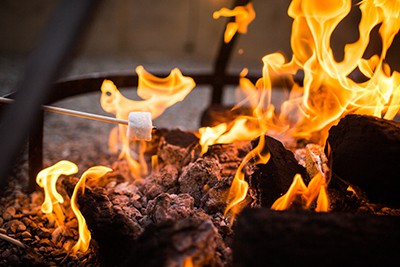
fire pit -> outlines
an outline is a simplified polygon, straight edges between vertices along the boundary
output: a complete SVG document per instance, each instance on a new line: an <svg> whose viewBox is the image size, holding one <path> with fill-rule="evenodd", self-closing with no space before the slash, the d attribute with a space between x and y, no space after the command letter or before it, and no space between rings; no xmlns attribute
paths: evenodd
<svg viewBox="0 0 400 267"><path fill-rule="evenodd" d="M72 96L101 90L100 104L105 111L126 120L130 111L148 111L154 119L175 103L183 101L196 85L214 85L212 103L201 117L201 128L197 131L158 127L149 142L128 140L125 126L119 125L111 131L108 143L102 138L93 138L83 151L78 147L80 162L72 162L62 146L53 150L52 144L42 143L43 129L33 133L30 139L29 166L30 193L24 193L22 184L11 181L7 193L1 199L1 239L0 254L2 263L10 265L151 266L253 266L321 263L325 265L352 264L384 264L396 262L399 246L399 184L396 165L400 149L400 124L393 121L400 108L399 75L384 62L386 50L399 29L389 27L398 15L390 4L377 5L374 1L364 1L358 7L376 20L363 19L359 31L368 34L375 27L381 28L382 52L368 59L361 58L368 44L363 35L358 42L345 47L348 55L341 63L335 61L329 45L330 36L336 26L350 10L351 1L332 1L325 5L311 4L307 1L293 1L288 12L294 20L292 37L293 59L287 62L279 52L265 56L262 78L247 77L245 70L238 76L225 74L225 70L236 31L244 33L254 14L251 3L244 2L231 10L223 9L215 13L215 17L232 16L237 19L229 22L213 74L181 73L177 68L168 73L150 74L141 66L136 68L136 74L96 74L56 83L50 103ZM246 98L234 107L226 107L221 103L222 85L239 85ZM290 87L290 94L277 113L271 100L274 87ZM125 98L119 87L136 87L139 100ZM363 83L349 76L355 70L363 74ZM69 138L80 138L79 134L64 135L61 144Z"/></svg>

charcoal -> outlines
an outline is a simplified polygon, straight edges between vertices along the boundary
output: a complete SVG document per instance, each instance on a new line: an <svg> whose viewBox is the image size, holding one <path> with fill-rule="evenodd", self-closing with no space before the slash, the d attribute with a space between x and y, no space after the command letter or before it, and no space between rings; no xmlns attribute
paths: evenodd
<svg viewBox="0 0 400 267"><path fill-rule="evenodd" d="M187 164L193 160L198 154L200 149L198 143L198 138L192 133L183 131L176 129L164 133L160 138L160 141L157 155L161 161L165 164L170 164L176 166L177 169L180 169Z"/></svg>
<svg viewBox="0 0 400 267"><path fill-rule="evenodd" d="M194 205L194 199L190 195L186 194L180 194L178 195L172 194L163 193L153 200L149 201L147 206L146 213L152 220L156 224L162 223L162 222L170 220L176 220L188 217L190 215L195 211L193 211Z"/></svg>
<svg viewBox="0 0 400 267"><path fill-rule="evenodd" d="M197 215L194 215L189 217L172 221L168 220L163 223L149 226L136 242L132 243L130 252L127 254L128 258L122 266L143 266L150 267L155 266L182 266L186 258L191 258L194 266L225 266L229 257L229 249L227 249L211 220Z"/></svg>
<svg viewBox="0 0 400 267"><path fill-rule="evenodd" d="M225 209L227 204L227 200L233 177L223 177L216 183L214 187L210 188L202 197L200 207L210 214L213 214L218 212L223 213Z"/></svg>
<svg viewBox="0 0 400 267"><path fill-rule="evenodd" d="M154 191L158 191L160 192L150 194L152 199L162 192L171 193L177 193L178 189L178 178L179 172L174 165L167 164L161 167L160 170L153 173L146 178L145 187L147 192ZM159 187L156 189L153 187Z"/></svg>
<svg viewBox="0 0 400 267"><path fill-rule="evenodd" d="M286 211L280 212L262 208L245 209L238 217L237 222L234 228L235 235L233 245L233 266L242 266L338 266L342 265L355 266L393 266L398 264L398 252L400 248L400 233L398 229L400 217L394 216L363 215L351 213L315 213L307 211Z"/></svg>
<svg viewBox="0 0 400 267"><path fill-rule="evenodd" d="M208 159L198 158L195 162L191 163L183 168L182 173L178 180L180 192L190 194L194 198L196 207L200 205L200 200L208 188L213 187L217 183L220 178L220 173L221 167L217 160L212 159Z"/></svg>
<svg viewBox="0 0 400 267"><path fill-rule="evenodd" d="M229 144L218 144L210 146L208 150L204 155L204 158L211 158L215 159L220 163L221 167L221 176L234 176L240 164L244 157L248 154L251 149L251 142L245 141L239 141Z"/></svg>
<svg viewBox="0 0 400 267"><path fill-rule="evenodd" d="M254 171L249 177L250 185L255 191L258 203L261 207L271 207L275 200L288 191L295 175L296 174L301 174L306 184L309 182L310 178L303 166L299 165L292 152L286 149L281 142L271 137L267 136L266 135L265 140L264 152L268 151L271 156L269 160L266 164L259 164L255 166ZM258 143L258 139L252 142L254 148Z"/></svg>
<svg viewBox="0 0 400 267"><path fill-rule="evenodd" d="M398 161L400 158L400 123L386 120L370 116L358 115L348 115L342 118L337 126L333 126L329 131L329 136L327 142L331 148L332 166L332 170L337 176L358 187L365 192L369 200L374 203L380 203L398 206L400 205L400 183L398 167Z"/></svg>

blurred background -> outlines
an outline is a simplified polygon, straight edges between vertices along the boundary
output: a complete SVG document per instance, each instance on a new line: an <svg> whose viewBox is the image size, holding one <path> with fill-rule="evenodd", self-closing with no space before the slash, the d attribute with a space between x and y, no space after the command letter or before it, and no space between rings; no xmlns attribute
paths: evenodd
<svg viewBox="0 0 400 267"><path fill-rule="evenodd" d="M136 66L142 65L150 72L162 71L168 72L177 66L182 72L211 71L225 30L226 18L212 19L212 13L224 7L232 8L233 0L115 0L102 2L90 25L61 77L70 79L96 72L104 72L135 71ZM61 1L57 0L38 0L32 1L10 0L1 0L0 8L0 95L13 91L23 74L26 60L40 38L42 32L54 11ZM291 0L252 0L257 18L248 26L248 33L240 36L237 40L229 67L229 72L238 73L246 66L254 76L261 76L262 64L261 58L267 54L278 51L283 53L287 59L291 58L290 36L292 20L286 13ZM73 161L82 157L83 152L103 150L106 155L108 134L114 125L45 113L44 148L45 166L64 158ZM208 107L211 91L209 87L202 86L193 90L184 100L170 108L153 123L159 128L180 128L184 130L197 130L202 112ZM344 44L358 40L358 26L360 14L356 7L339 25L332 37L332 46L338 61L342 58ZM112 116L104 112L99 104L100 88L98 92L63 100L53 105L89 112ZM388 54L388 60L393 69L399 70L400 63L399 46L399 38L397 37ZM235 90L225 90L224 103L235 103ZM279 103L284 97L282 90L274 90L272 99L273 103ZM121 91L127 97L134 96L134 88L126 88ZM376 31L370 50L375 51L379 44ZM92 160L98 163L98 157L101 153L96 152ZM352 1L355 8L357 1Z"/></svg>
<svg viewBox="0 0 400 267"><path fill-rule="evenodd" d="M155 0L116 0L102 2L87 31L63 75L68 78L95 72L114 72L130 70L134 72L136 66L142 65L151 72L161 70L167 72L176 67L182 70L184 75L186 71L211 70L221 42L227 18L213 20L212 13L223 7L231 8L234 1L230 0L171 0L167 1ZM2 38L0 45L0 94L12 91L23 73L25 60L39 39L42 31L60 1L52 0L18 1L14 0L1 0L0 5L0 34ZM261 59L264 55L278 51L283 53L289 60L291 56L290 39L292 19L286 14L291 0L253 0L253 4L256 14L255 20L249 25L248 32L238 38L229 67L230 72L238 73L246 66L252 75L261 75L262 63ZM338 27L333 36L332 45L338 59L342 58L343 45L358 39L357 26L361 15L355 7ZM391 66L398 70L400 59L398 37L388 54ZM193 97L190 101L197 101L197 106L203 108L207 106L207 97ZM233 96L227 95L227 101L233 101ZM201 95L208 94L205 90Z"/></svg>
<svg viewBox="0 0 400 267"><path fill-rule="evenodd" d="M70 70L73 74L85 71L77 65L85 60L99 62L96 67L87 71L96 71L109 70L110 66L105 66L109 61L122 64L113 68L134 68L138 63L151 68L159 68L170 69L174 67L189 68L211 68L219 46L226 21L225 17L217 20L212 19L212 13L223 7L231 8L233 1L226 0L171 0L167 2L159 0L116 0L114 1L103 1L93 20L91 25L76 54L75 60L82 59L71 67L77 70ZM250 24L248 33L240 39L235 50L243 49L244 53L240 55L236 52L231 67L242 68L246 65L256 68L261 67L261 57L269 52L280 51L290 55L290 36L291 20L286 13L290 0L277 1L254 0L253 4L257 14L256 19ZM50 0L20 1L10 0L3 0L0 4L0 33L3 38L0 44L0 53L2 57L19 56L22 60L32 50L52 12L60 1Z"/></svg>

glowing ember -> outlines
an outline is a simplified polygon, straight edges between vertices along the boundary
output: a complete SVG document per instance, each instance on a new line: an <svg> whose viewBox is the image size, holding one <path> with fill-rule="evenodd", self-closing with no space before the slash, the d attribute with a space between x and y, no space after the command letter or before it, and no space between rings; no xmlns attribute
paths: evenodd
<svg viewBox="0 0 400 267"><path fill-rule="evenodd" d="M247 32L248 25L253 21L256 15L251 2L245 6L238 6L231 10L226 8L222 8L222 9L213 13L213 18L216 19L220 18L221 16L226 17L235 17L235 22L230 22L227 24L224 36L224 42L229 43L235 34L238 32L243 34Z"/></svg>
<svg viewBox="0 0 400 267"><path fill-rule="evenodd" d="M91 234L87 227L86 221L78 207L77 198L79 191L83 195L85 190L85 186L86 182L94 182L105 175L108 172L112 171L112 169L102 166L96 166L90 168L85 172L82 175L80 179L76 185L71 199L71 208L75 215L78 221L79 238L77 242L71 250L75 253L79 251L84 252L88 250L91 238Z"/></svg>
<svg viewBox="0 0 400 267"><path fill-rule="evenodd" d="M62 225L64 222L65 216L63 211L59 203L63 203L64 201L63 197L57 192L56 186L58 178L62 175L71 175L78 172L78 167L74 163L64 160L62 160L52 166L44 169L38 173L36 181L38 185L44 189L45 197L44 201L41 208L41 211L46 214L51 222L54 218L58 224L58 225Z"/></svg>
<svg viewBox="0 0 400 267"><path fill-rule="evenodd" d="M107 112L115 114L116 118L127 120L130 112L139 111L151 113L151 119L154 119L163 113L169 107L185 98L195 86L195 84L192 78L183 76L181 72L177 69L173 69L168 77L162 78L156 77L145 71L141 65L136 68L139 79L137 91L137 95L143 99L138 101L129 99L123 96L113 83L109 80L105 80L101 88L102 93L100 102L103 109ZM109 149L112 152L118 151L118 140L122 145L121 152L119 156L120 159L125 158L129 164L131 173L134 178L140 178L148 173L143 154L139 152L145 149L145 142L132 142L136 149L136 157L131 157L130 144L132 143L126 135L127 130L125 125L119 125L118 130L113 130L110 134L109 144L113 146Z"/></svg>

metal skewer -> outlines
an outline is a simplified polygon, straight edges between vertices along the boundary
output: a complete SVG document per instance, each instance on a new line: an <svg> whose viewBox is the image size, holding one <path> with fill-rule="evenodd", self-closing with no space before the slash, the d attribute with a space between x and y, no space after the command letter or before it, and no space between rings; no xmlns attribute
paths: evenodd
<svg viewBox="0 0 400 267"><path fill-rule="evenodd" d="M57 107L46 105L42 105L42 110L55 113L72 116L82 118L94 120L104 122L116 124L121 124L128 125L128 121L106 116L84 112L68 109ZM0 103L10 104L14 102L14 100L8 98L0 97Z"/></svg>

